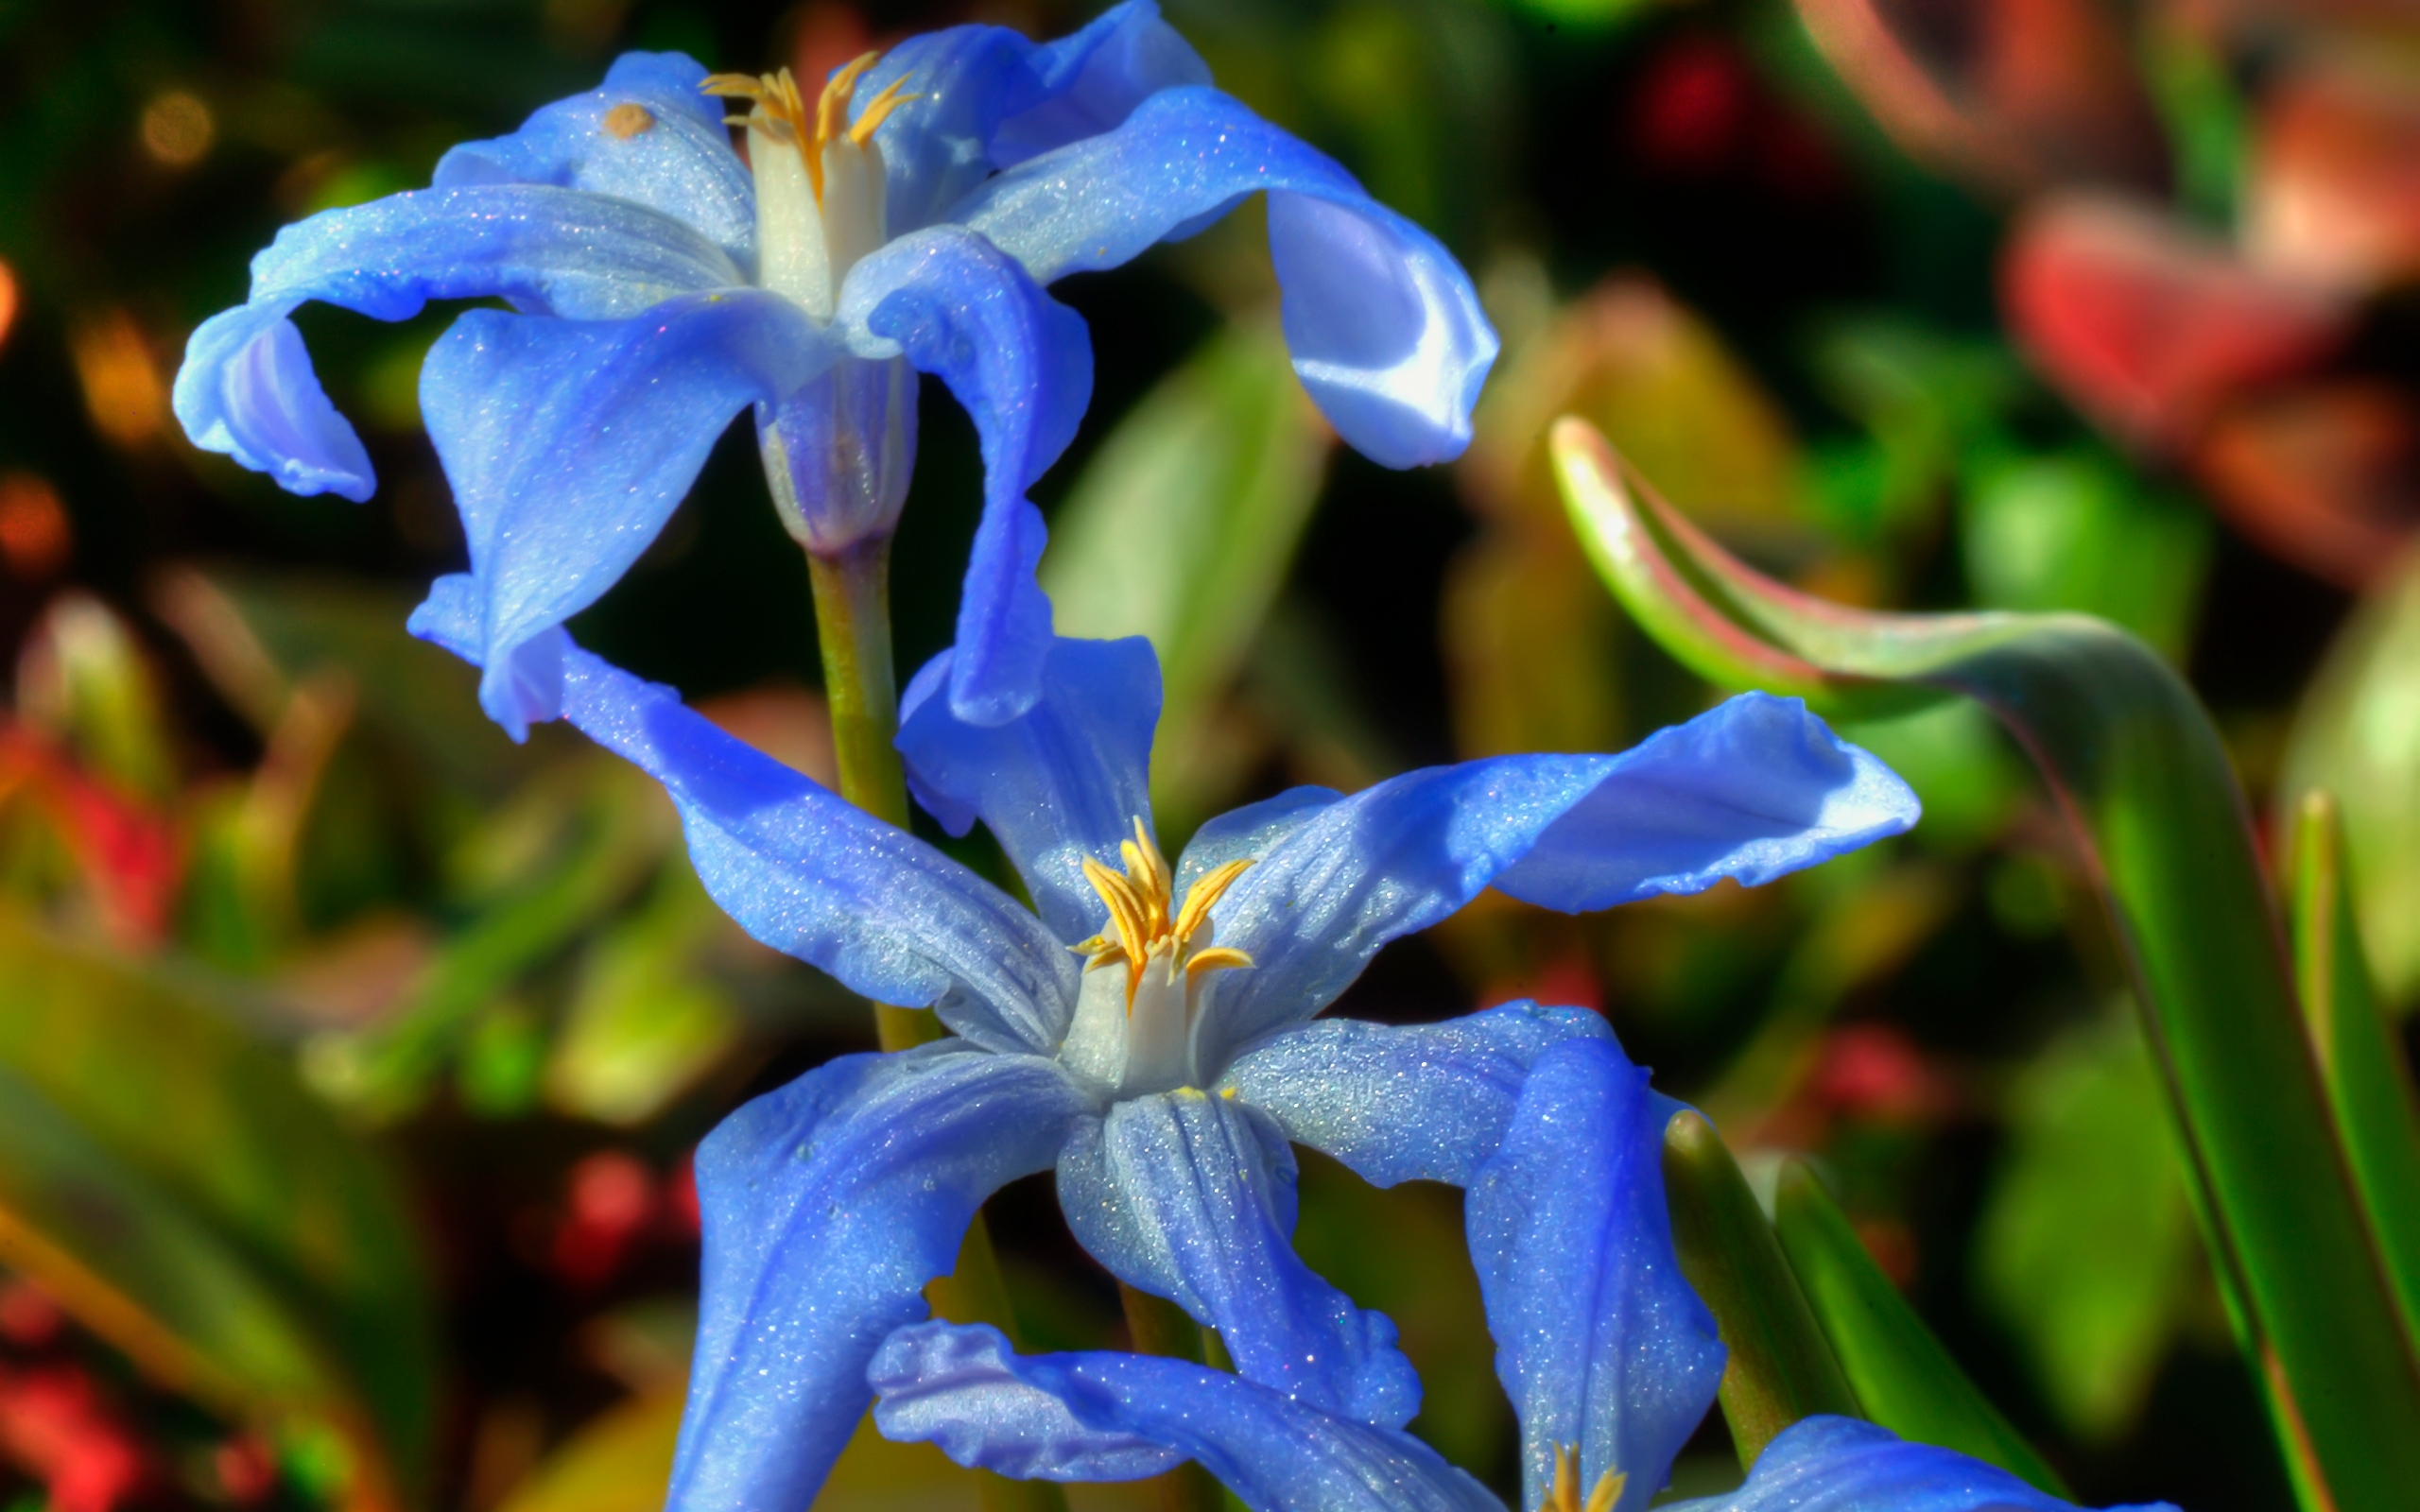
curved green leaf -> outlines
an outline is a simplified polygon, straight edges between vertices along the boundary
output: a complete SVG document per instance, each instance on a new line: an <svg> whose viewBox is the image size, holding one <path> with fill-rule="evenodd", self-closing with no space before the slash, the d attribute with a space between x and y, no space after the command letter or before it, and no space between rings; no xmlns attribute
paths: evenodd
<svg viewBox="0 0 2420 1512"><path fill-rule="evenodd" d="M1678 1260L1693 1290L1713 1313L1728 1355L1719 1399L1742 1468L1751 1467L1764 1447L1791 1422L1811 1415L1863 1416L1857 1399L1748 1183L1714 1126L1696 1112L1685 1111L1672 1118L1666 1130L1663 1167Z"/></svg>
<svg viewBox="0 0 2420 1512"><path fill-rule="evenodd" d="M2055 1496L2068 1495L2057 1475L1970 1380L1870 1256L1849 1222L1807 1165L1793 1160L1783 1166L1776 1190L1774 1226L1800 1284L1867 1417L1910 1440L1946 1447L1999 1466Z"/></svg>
<svg viewBox="0 0 2420 1512"><path fill-rule="evenodd" d="M2367 971L2347 885L2342 824L2331 796L2318 790L2305 796L2295 830L2292 929L2298 981L2311 1040L2342 1138L2410 1327L2420 1332L2420 1111L2400 1045L2380 1013Z"/></svg>
<svg viewBox="0 0 2420 1512"><path fill-rule="evenodd" d="M2181 679L2140 642L2100 621L2069 614L1887 614L1848 610L1802 595L1752 573L1651 495L1588 426L1564 420L1552 438L1557 470L1575 524L1613 591L1670 653L1721 685L1799 695L1827 713L1870 713L1964 694L1990 708L2031 756L2076 835L2140 1002L2195 1177L2207 1240L2268 1398L2278 1438L2308 1507L2391 1505L2420 1482L2420 1369L2370 1235L2303 1030L2276 910L2259 865L2243 799L2210 720Z"/></svg>

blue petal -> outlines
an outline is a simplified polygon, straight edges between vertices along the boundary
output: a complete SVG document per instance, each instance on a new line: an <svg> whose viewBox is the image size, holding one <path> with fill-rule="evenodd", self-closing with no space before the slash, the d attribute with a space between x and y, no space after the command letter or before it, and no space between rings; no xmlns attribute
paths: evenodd
<svg viewBox="0 0 2420 1512"><path fill-rule="evenodd" d="M879 1394L875 1421L888 1437L935 1442L957 1462L1023 1478L1118 1481L1150 1473L1175 1456L1193 1458L1256 1512L1504 1512L1480 1485L1409 1435L1340 1418L1234 1375L1170 1359L1104 1352L1018 1357L990 1327L928 1323L905 1328L885 1343L869 1374Z"/></svg>
<svg viewBox="0 0 2420 1512"><path fill-rule="evenodd" d="M944 212L995 168L1080 135L1115 127L1140 99L1161 87L1208 82L1208 70L1181 37L1162 22L1151 0L1128 0L1067 38L1042 45L1002 26L964 26L912 37L887 55L861 82L855 98L857 110L900 79L920 97L890 114L875 135L887 166L886 211L894 232L919 229L945 219Z"/></svg>
<svg viewBox="0 0 2420 1512"><path fill-rule="evenodd" d="M684 223L631 203L559 187L518 186L429 190L328 212L287 228L254 260L250 302L212 317L193 333L174 387L174 412L196 446L221 453L299 492L333 491L356 500L367 498L375 483L354 432L329 404L287 317L305 301L320 300L384 320L408 319L431 299L505 296L523 308L586 318L627 318L676 294L744 283L732 259Z"/></svg>
<svg viewBox="0 0 2420 1512"><path fill-rule="evenodd" d="M513 696L507 671L518 647L596 601L648 548L686 492L718 437L741 408L788 393L839 358L838 349L799 305L771 291L734 289L675 298L624 321L575 321L490 310L467 311L430 352L422 373L422 408L463 520L474 574L483 593L482 704L519 740L529 713Z"/></svg>
<svg viewBox="0 0 2420 1512"><path fill-rule="evenodd" d="M1343 798L1336 789L1305 784L1212 818L1198 828L1175 868L1176 890L1185 892L1196 880L1230 861L1265 856L1312 815Z"/></svg>
<svg viewBox="0 0 2420 1512"><path fill-rule="evenodd" d="M1842 1418L1819 1416L1799 1420L1771 1441L1756 1461L1744 1486L1731 1494L1668 1503L1665 1512L2075 1512L2073 1504L2043 1492L1996 1468L1943 1448L1906 1442L1877 1425ZM2162 1503L2109 1509L2113 1512L2178 1512L2170 1503Z"/></svg>
<svg viewBox="0 0 2420 1512"><path fill-rule="evenodd" d="M1471 1182L1465 1218L1502 1379L1522 1425L1525 1505L1537 1505L1553 1483L1556 1447L1578 1444L1583 1495L1610 1471L1627 1475L1619 1512L1638 1512L1668 1482L1672 1461L1715 1398L1725 1360L1714 1320L1683 1277L1673 1249L1662 1182L1663 1128L1677 1106L1650 1092L1646 1072L1630 1064L1609 1038L1570 1040L1546 1052L1531 1069L1503 1146Z"/></svg>
<svg viewBox="0 0 2420 1512"><path fill-rule="evenodd" d="M892 535L912 479L918 435L919 399L917 379L903 360L872 361L851 358L755 413L758 443L778 514L792 536L812 552L834 557L861 542Z"/></svg>
<svg viewBox="0 0 2420 1512"><path fill-rule="evenodd" d="M1170 234L1192 231L1252 192L1270 191L1270 249L1283 292L1282 316L1298 375L1345 440L1374 460L1397 468L1451 459L1469 444L1471 408L1499 347L1466 273L1430 234L1373 199L1340 165L1213 89L1166 89L1144 101L1117 129L1044 153L986 181L949 213L1014 256L1044 284L1072 272L1119 266Z"/></svg>
<svg viewBox="0 0 2420 1512"><path fill-rule="evenodd" d="M1131 839L1137 817L1150 826L1149 759L1161 703L1160 669L1149 642L1138 637L1117 641L1056 640L1042 674L1040 698L1023 715L1002 725L977 725L960 719L936 692L947 677L952 653L945 652L915 677L903 702L898 746L918 800L955 834L963 834L975 817L983 819L1016 868L1044 919L1063 941L1078 941L1102 929L1106 907L1081 875L1085 857L1117 868L1120 842Z"/></svg>
<svg viewBox="0 0 2420 1512"><path fill-rule="evenodd" d="M1187 41L1162 19L1155 0L1130 0L1106 11L1078 32L1037 48L1030 64L1044 86L1041 101L1001 122L990 144L992 164L1004 169L1056 147L1116 129L1150 96L1167 88L1210 85L1212 71Z"/></svg>
<svg viewBox="0 0 2420 1512"><path fill-rule="evenodd" d="M1801 700L1748 692L1681 726L1664 730L1621 757L1617 778L1601 783L1546 832L1524 858L1495 879L1497 888L1528 902L1567 912L1594 911L1656 895L1697 893L1726 878L1751 887L1906 831L1920 817L1921 804L1908 785L1871 753L1840 740Z"/></svg>
<svg viewBox="0 0 2420 1512"><path fill-rule="evenodd" d="M695 1166L704 1227L700 1325L690 1387L666 1505L670 1512L791 1512L807 1506L870 1400L865 1370L885 1334L925 1314L923 1284L950 1269L976 1208L1003 1183L1048 1166L1069 1124L1089 1114L1089 1103L1048 1059L991 1054L947 1040L896 1056L847 1056L739 1108L699 1146Z"/></svg>
<svg viewBox="0 0 2420 1512"><path fill-rule="evenodd" d="M915 1007L940 1001L941 1017L958 1033L993 1049L1047 1051L1056 1045L1072 1012L1078 964L1026 909L964 868L721 730L681 703L674 690L642 681L573 646L561 640L562 712L571 722L661 782L681 812L697 872L716 899L755 939L821 968L854 990L880 1002ZM411 621L412 632L476 662L480 604L469 577L443 577Z"/></svg>
<svg viewBox="0 0 2420 1512"><path fill-rule="evenodd" d="M1918 810L1911 794L1872 757L1841 744L1795 701L1747 694L1618 756L1510 756L1411 772L1330 804L1300 821L1237 882L1213 913L1217 942L1247 951L1256 966L1219 975L1195 1063L1218 1069L1234 1050L1283 1023L1312 1016L1340 994L1384 943L1448 917L1492 882L1524 900L1570 910L1601 907L1658 893L1698 891L1727 876L1756 884L1909 827Z"/></svg>
<svg viewBox="0 0 2420 1512"><path fill-rule="evenodd" d="M744 268L754 266L755 215L752 179L732 146L720 101L700 92L708 71L683 53L633 53L616 60L599 89L542 107L511 135L458 145L441 157L431 182L438 188L510 183L557 185L629 200L688 223ZM606 128L607 114L627 104L647 112L645 128L626 133Z"/></svg>
<svg viewBox="0 0 2420 1512"><path fill-rule="evenodd" d="M1242 1376L1329 1412L1392 1428L1407 1422L1417 1411L1421 1386L1386 1317L1362 1311L1305 1265L1292 1248L1296 1171L1290 1148L1275 1126L1233 1100L1188 1089L1118 1102L1101 1124L1080 1126L1071 1137L1057 1167L1061 1206L1076 1236L1093 1255L1132 1286L1179 1302L1195 1318L1218 1329Z"/></svg>
<svg viewBox="0 0 2420 1512"><path fill-rule="evenodd" d="M1494 1155L1511 1123L1530 1066L1551 1046L1572 1038L1611 1039L1603 1017L1589 1010L1521 1002L1432 1024L1395 1026L1347 1019L1322 1020L1283 1029L1236 1058L1219 1088L1271 1117L1290 1140L1335 1157L1376 1187L1420 1178L1468 1186L1478 1166Z"/></svg>
<svg viewBox="0 0 2420 1512"><path fill-rule="evenodd" d="M945 226L894 240L852 267L840 293L837 322L851 332L852 349L870 358L905 354L913 367L942 378L977 424L985 468L985 503L965 577L951 671L951 703L960 716L977 723L1004 723L1030 707L1052 642L1050 607L1033 577L1046 537L1042 518L1024 492L1067 446L1090 399L1093 357L1082 318L1050 298L1016 263L978 236Z"/></svg>

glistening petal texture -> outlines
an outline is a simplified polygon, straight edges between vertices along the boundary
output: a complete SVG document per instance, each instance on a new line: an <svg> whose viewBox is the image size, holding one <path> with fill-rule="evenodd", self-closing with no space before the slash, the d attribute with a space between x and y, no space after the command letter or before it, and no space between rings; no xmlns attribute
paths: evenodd
<svg viewBox="0 0 2420 1512"><path fill-rule="evenodd" d="M1126 0L1070 36L1041 44L1003 26L963 26L911 37L888 53L861 81L855 99L857 111L897 80L920 97L895 111L875 133L887 169L887 213L894 234L947 220L949 208L998 166L1120 123L1136 103L1161 87L1208 82L1208 70L1187 43L1161 20L1153 0Z"/></svg>
<svg viewBox="0 0 2420 1512"><path fill-rule="evenodd" d="M1470 1246L1497 1349L1497 1368L1522 1426L1525 1506L1537 1506L1553 1484L1555 1449L1577 1443L1583 1495L1609 1472L1627 1476L1618 1512L1637 1512L1668 1483L1672 1460L1714 1400L1726 1357L1713 1318L1682 1276L1670 1235L1661 1174L1662 1134L1675 1105L1649 1091L1647 1076L1608 1039L1572 1039L1547 1051L1531 1068L1503 1145L1474 1179L1465 1203Z"/></svg>
<svg viewBox="0 0 2420 1512"><path fill-rule="evenodd" d="M1044 284L1073 272L1118 266L1171 234L1194 230L1250 193L1270 192L1271 249L1282 288L1282 317L1299 377L1347 442L1386 466L1403 467L1451 459L1469 444L1470 408L1499 347L1467 275L1431 235L1371 198L1344 168L1213 88L1194 86L1162 90L1142 102L1117 129L1070 143L1008 169L969 195L951 214L1015 257Z"/></svg>
<svg viewBox="0 0 2420 1512"><path fill-rule="evenodd" d="M1117 868L1120 841L1132 839L1135 818L1150 822L1149 761L1161 702L1160 668L1149 642L1139 637L1116 641L1056 640L1042 673L1039 699L1023 714L1002 725L974 725L959 717L939 692L947 676L948 652L916 676L904 701L897 745L919 800L955 833L963 834L971 819L979 816L999 841L1046 923L1065 941L1079 941L1104 928L1105 905L1082 876L1081 862L1088 857Z"/></svg>
<svg viewBox="0 0 2420 1512"><path fill-rule="evenodd" d="M483 599L482 705L518 739L532 713L514 696L507 672L517 648L596 600L647 549L687 491L717 438L741 408L786 394L838 359L840 350L797 304L768 290L735 289L676 297L630 320L576 321L479 309L465 313L430 352L422 372L422 411L454 491Z"/></svg>
<svg viewBox="0 0 2420 1512"><path fill-rule="evenodd" d="M721 101L700 93L707 70L684 54L633 53L618 58L598 89L544 106L509 136L459 144L441 157L431 181L437 189L509 183L557 185L632 201L689 224L744 268L754 266L754 196L750 172L732 146Z"/></svg>
<svg viewBox="0 0 2420 1512"><path fill-rule="evenodd" d="M555 186L493 186L409 193L323 214L285 229L253 262L251 300L206 320L193 333L173 389L173 411L197 447L225 454L297 492L333 491L360 501L375 485L352 427L329 404L288 317L301 303L317 299L384 320L408 319L432 299L504 296L523 309L591 318L628 318L673 295L744 282L733 259L685 223L635 204Z"/></svg>
<svg viewBox="0 0 2420 1512"><path fill-rule="evenodd" d="M1305 784L1214 817L1198 828L1175 866L1175 885L1179 891L1187 891L1195 881L1222 866L1238 859L1256 859L1270 852L1288 835L1320 811L1343 798L1336 789Z"/></svg>
<svg viewBox="0 0 2420 1512"><path fill-rule="evenodd" d="M1116 1103L1100 1124L1079 1126L1062 1155L1057 1174L1061 1204L1074 1233L1092 1254L1131 1285L1179 1303L1196 1319L1218 1329L1241 1375L1305 1402L1359 1421L1398 1428L1418 1411L1420 1384L1386 1316L1362 1311L1304 1264L1292 1248L1296 1171L1290 1148L1277 1127L1234 1100L1187 1089Z"/></svg>
<svg viewBox="0 0 2420 1512"><path fill-rule="evenodd" d="M1042 85L1041 101L1003 120L991 140L990 156L994 166L1005 168L1059 146L1116 129L1150 96L1167 88L1210 85L1212 71L1187 41L1163 20L1155 0L1130 0L1108 10L1076 33L1037 46L1030 63Z"/></svg>
<svg viewBox="0 0 2420 1512"><path fill-rule="evenodd" d="M1150 1446L1199 1462L1255 1512L1504 1512L1499 1503L1478 1483L1409 1435L1343 1419L1237 1376L1170 1359L1105 1352L1020 1357L989 1327L927 1323L907 1328L888 1340L869 1373L877 1390L876 1423L889 1437L934 1442L959 1463L1027 1478L1126 1480L1150 1471Z"/></svg>
<svg viewBox="0 0 2420 1512"><path fill-rule="evenodd" d="M1658 894L1697 892L1726 877L1753 886L1907 830L1920 817L1921 804L1907 784L1872 754L1841 741L1798 699L1748 692L1685 724L1662 730L1621 758L1620 769L1544 833L1528 855L1495 880L1496 887L1523 900L1571 913L1599 909Z"/></svg>
<svg viewBox="0 0 2420 1512"><path fill-rule="evenodd" d="M1090 1108L1050 1060L992 1054L946 1040L898 1055L844 1057L740 1108L698 1147L695 1166L704 1230L700 1323L689 1392L666 1503L669 1512L793 1512L807 1506L870 1400L865 1369L886 1334L926 1314L920 1288L952 1267L967 1226L983 1199L1006 1182L1048 1165L1068 1125Z"/></svg>
<svg viewBox="0 0 2420 1512"><path fill-rule="evenodd" d="M1279 1026L1313 1016L1341 992L1386 942L1433 924L1455 912L1529 850L1538 835L1604 778L1617 757L1523 755L1410 772L1306 813L1236 883L1212 913L1217 942L1250 953L1254 968L1219 974L1197 1038L1197 1066L1214 1075L1236 1050Z"/></svg>
<svg viewBox="0 0 2420 1512"><path fill-rule="evenodd" d="M1385 942L1443 919L1492 883L1522 900L1569 911L1600 908L1661 893L1697 892L1727 877L1754 885L1910 828L1920 810L1910 790L1870 754L1841 743L1797 701L1748 693L1617 756L1510 756L1408 773L1316 811L1285 834L1214 911L1218 941L1250 952L1257 967L1220 978L1198 1063L1219 1068L1235 1049L1291 1020L1309 1017L1333 1001Z"/></svg>
<svg viewBox="0 0 2420 1512"><path fill-rule="evenodd" d="M1530 1065L1550 1047L1571 1038L1611 1039L1611 1029L1595 1011L1519 1002L1432 1024L1396 1026L1348 1019L1321 1020L1281 1030L1236 1057L1219 1087L1273 1119L1288 1139L1336 1158L1376 1187L1423 1178L1464 1187L1503 1141Z"/></svg>
<svg viewBox="0 0 2420 1512"><path fill-rule="evenodd" d="M1029 912L973 872L726 733L683 704L674 690L645 682L569 645L565 636L561 659L562 713L590 736L658 779L681 812L698 874L719 903L757 940L815 965L876 1002L913 1006L941 1002L941 1016L960 1034L994 1049L1046 1052L1055 1047L1073 1006L1078 965ZM476 662L478 607L475 586L459 575L441 579L412 619L412 632Z"/></svg>
<svg viewBox="0 0 2420 1512"><path fill-rule="evenodd" d="M836 323L851 333L852 349L870 358L904 354L918 370L940 376L977 424L985 469L985 501L964 580L951 674L950 700L961 717L979 723L1004 723L1031 706L1052 642L1050 606L1034 578L1046 535L1042 518L1025 490L1064 451L1090 400L1093 355L1082 318L1052 299L1011 258L978 235L942 226L896 239L854 266L841 290Z"/></svg>
<svg viewBox="0 0 2420 1512"><path fill-rule="evenodd" d="M1942 1448L1905 1442L1876 1424L1820 1415L1799 1420L1771 1441L1756 1461L1744 1486L1730 1494L1668 1503L1665 1512L2076 1512L2073 1504L2045 1493L1997 1468ZM2108 1512L2178 1512L2168 1503L2112 1508Z"/></svg>

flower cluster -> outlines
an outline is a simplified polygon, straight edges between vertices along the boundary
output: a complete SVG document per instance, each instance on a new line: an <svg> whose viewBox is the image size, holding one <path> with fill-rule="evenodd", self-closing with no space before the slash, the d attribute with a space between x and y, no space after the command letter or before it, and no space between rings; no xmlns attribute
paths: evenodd
<svg viewBox="0 0 2420 1512"><path fill-rule="evenodd" d="M1409 772L1352 795L1302 787L1212 820L1171 861L1153 829L1148 767L1162 690L1149 644L1058 638L1033 577L1043 525L1024 491L1066 444L1090 397L1087 333L1046 284L1121 262L1264 191L1294 367L1343 438L1379 462L1404 467L1455 455L1495 345L1463 272L1426 233L1370 199L1341 169L1212 89L1199 57L1140 0L1056 43L961 26L847 65L810 97L790 76L710 75L685 57L630 55L596 91L541 110L518 133L448 153L431 187L291 227L254 265L252 298L196 332L175 398L190 434L298 491L368 495L370 461L319 387L289 315L307 299L401 319L433 298L502 295L513 308L463 314L427 360L423 405L467 527L471 570L438 581L412 627L481 668L485 708L511 731L561 716L655 777L679 809L699 877L748 932L879 1003L931 1009L951 1035L910 1051L840 1057L737 1109L698 1152L705 1246L700 1325L670 1512L794 1512L809 1503L870 1401L882 1431L1013 1477L1129 1480L1198 1460L1256 1509L1496 1508L1494 1495L1406 1432L1422 1390L1387 1317L1357 1306L1294 1253L1295 1144L1322 1151L1376 1185L1428 1178L1465 1189L1468 1243L1521 1433L1524 1509L1634 1512L1658 1492L1722 1379L1725 1348L1674 1257L1658 1160L1672 1113L1595 1012L1520 1002L1418 1027L1320 1017L1388 942L1443 920L1488 888L1566 913L1774 878L1908 829L1919 809L1906 783L1791 700L1743 695L1621 755L1518 755ZM638 558L734 416L752 405L777 509L808 552L833 557L889 536L913 463L915 371L940 376L977 420L988 479L955 645L912 679L894 741L916 800L953 834L986 825L1031 905L577 646L562 626ZM1004 1183L1047 1170L1082 1247L1122 1280L1219 1331L1235 1369L1115 1353L1019 1357L996 1330L927 1320L921 1289L950 1267L977 1208ZM1741 1492L1695 1508L2048 1509L2061 1504L1997 1471L1851 1420L1812 1418L1772 1442ZM723 100L744 103L745 160L726 134Z"/></svg>

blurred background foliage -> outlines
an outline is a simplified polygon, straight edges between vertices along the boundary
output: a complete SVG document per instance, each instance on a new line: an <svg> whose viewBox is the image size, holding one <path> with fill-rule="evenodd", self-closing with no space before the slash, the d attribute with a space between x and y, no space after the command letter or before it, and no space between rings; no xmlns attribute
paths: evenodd
<svg viewBox="0 0 2420 1512"><path fill-rule="evenodd" d="M183 443L164 403L185 332L244 293L246 262L285 220L423 183L439 152L592 82L621 47L683 48L715 67L825 69L909 31L977 18L1055 34L1081 3L839 0L0 0L0 630L16 667L0 750L0 1505L648 1512L659 1500L695 1308L694 1143L736 1101L872 1038L862 1004L736 933L703 896L651 785L558 728L515 747L479 717L464 669L401 632L416 594L463 551L443 478L418 425L417 366L450 309L390 328L315 308L302 317L333 396L361 424L384 483L370 506L293 497ZM1037 495L1054 530L1044 572L1065 633L1150 635L1167 672L1155 802L1171 844L1210 813L1301 781L1355 787L1412 765L1505 751L1616 747L1704 706L1713 693L1633 627L1575 541L1544 447L1556 416L1587 417L1687 516L1760 570L1853 606L2089 611L2132 630L2191 680L2256 808L2285 816L2316 785L2342 804L2355 941L2405 1055L2420 973L2420 26L2393 0L1166 0L1229 91L1336 155L1467 260L1507 343L1463 462L1399 476L1337 447L1286 369L1257 207L1126 269L1063 284L1099 353L1093 414ZM1845 726L1910 778L1927 807L1913 835L1781 885L1568 919L1495 898L1381 956L1340 1011L1413 1022L1524 996L1600 1007L1665 1088L1706 1110L1769 1198L1789 1155L1815 1160L1864 1254L2082 1498L2273 1509L2290 1498L2200 1242L2160 1084L2079 850L2025 759L1975 706ZM584 644L683 691L731 730L812 775L831 768L804 577L736 432L642 568L574 626ZM1375 1190L1306 1156L1302 1250L1358 1300L1392 1314L1428 1386L1419 1432L1499 1487L1516 1477L1452 1192ZM936 389L895 567L902 664L944 644L978 491L972 429ZM1067 1237L1044 1177L992 1205L1029 1344L1117 1342L1115 1291ZM821 1504L972 1506L972 1485L937 1458L862 1435ZM1737 1479L1719 1419L1682 1464L1685 1490ZM1079 1507L1149 1501L1099 1486Z"/></svg>

